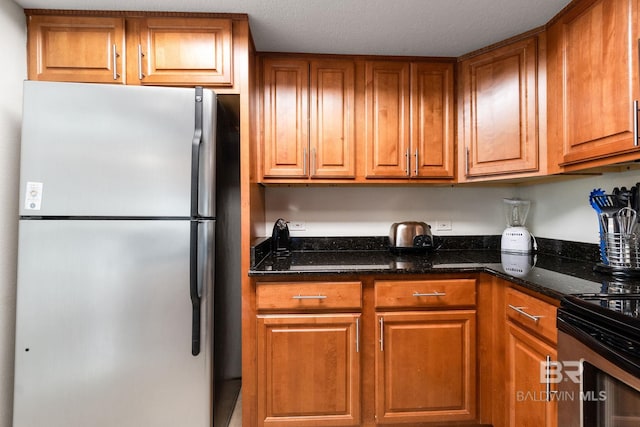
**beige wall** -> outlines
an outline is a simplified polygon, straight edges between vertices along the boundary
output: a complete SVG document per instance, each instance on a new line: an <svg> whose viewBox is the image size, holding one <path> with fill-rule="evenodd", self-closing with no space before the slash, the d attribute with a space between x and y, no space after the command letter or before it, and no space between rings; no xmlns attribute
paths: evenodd
<svg viewBox="0 0 640 427"><path fill-rule="evenodd" d="M26 30L23 10L11 0L0 1L0 26L2 33L0 40L0 50L3 56L3 64L0 68L0 251L0 427L11 427L12 411L14 346L16 277L17 217L19 149L22 97L22 82L26 77Z"/></svg>
<svg viewBox="0 0 640 427"><path fill-rule="evenodd" d="M536 237L592 243L598 243L598 219L589 203L588 196L592 189L600 187L609 192L616 186L631 186L640 181L640 171L628 171L539 184L497 187L493 186L415 187L372 187L366 188L344 187L270 187L266 189L266 201L267 213L263 236L269 236L274 222L281 217L293 222L305 221L306 231L291 231L292 236L333 236L386 235L391 224L396 221L411 220L425 221L433 226L437 221L450 220L452 224L452 231L432 231L437 235L466 235L501 234L506 225L502 208L502 198L515 196L531 200L531 207L526 225Z"/></svg>

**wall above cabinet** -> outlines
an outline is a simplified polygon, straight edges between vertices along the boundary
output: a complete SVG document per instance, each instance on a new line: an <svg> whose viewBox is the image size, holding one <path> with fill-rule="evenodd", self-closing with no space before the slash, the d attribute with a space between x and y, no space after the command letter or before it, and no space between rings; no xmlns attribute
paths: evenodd
<svg viewBox="0 0 640 427"><path fill-rule="evenodd" d="M494 0L475 0L471 2L443 0L415 1L400 2L389 8L386 2L366 0L347 1L335 0L278 0L277 5L260 0L179 0L14 0L24 8L88 9L176 10L208 12L229 12L244 13L257 23L252 30L258 52L300 52L334 54L364 53L374 55L451 56L457 56L543 24L570 2L568 0L547 0L540 2L525 0L498 1Z"/></svg>

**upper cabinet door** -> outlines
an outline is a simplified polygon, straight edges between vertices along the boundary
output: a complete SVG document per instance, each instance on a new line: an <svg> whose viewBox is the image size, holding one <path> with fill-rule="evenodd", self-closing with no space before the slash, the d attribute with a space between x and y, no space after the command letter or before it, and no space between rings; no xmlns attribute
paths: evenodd
<svg viewBox="0 0 640 427"><path fill-rule="evenodd" d="M232 21L228 19L186 18L171 18L144 18L135 23L138 27L140 44L137 54L138 78L142 84L165 85L188 85L233 86L232 57Z"/></svg>
<svg viewBox="0 0 640 427"><path fill-rule="evenodd" d="M315 178L355 178L355 65L353 61L331 60L313 60L310 64L310 177Z"/></svg>
<svg viewBox="0 0 640 427"><path fill-rule="evenodd" d="M28 48L28 76L30 80L62 81L100 83L124 83L124 49L125 45L124 26L124 19L116 17L91 17L34 15L29 17Z"/></svg>
<svg viewBox="0 0 640 427"><path fill-rule="evenodd" d="M409 80L410 74L410 64L406 62L378 61L368 61L365 66L366 80L365 111L366 178L380 178L409 177L410 145L410 128L409 124L410 92Z"/></svg>
<svg viewBox="0 0 640 427"><path fill-rule="evenodd" d="M619 154L640 154L633 140L635 115L633 111L633 102L639 98L638 81L638 0L601 0L579 2L548 29L549 46L548 67L549 103L549 142L562 147L559 162L565 166L587 161L601 159Z"/></svg>
<svg viewBox="0 0 640 427"><path fill-rule="evenodd" d="M411 63L411 145L412 149L411 176L417 177L454 178L454 146L455 142L454 125L454 66L450 63Z"/></svg>
<svg viewBox="0 0 640 427"><path fill-rule="evenodd" d="M465 165L460 174L460 180L470 177L538 171L537 77L537 37L532 37L479 55L461 62L462 114L462 141L464 142L460 158Z"/></svg>
<svg viewBox="0 0 640 427"><path fill-rule="evenodd" d="M309 81L309 65L307 60L265 58L263 62L263 173L265 177L276 177L303 178L308 176L308 103Z"/></svg>

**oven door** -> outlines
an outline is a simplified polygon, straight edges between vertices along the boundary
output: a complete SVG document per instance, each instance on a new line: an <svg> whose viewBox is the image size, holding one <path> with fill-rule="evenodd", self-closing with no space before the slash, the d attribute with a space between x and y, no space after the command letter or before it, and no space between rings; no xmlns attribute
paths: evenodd
<svg viewBox="0 0 640 427"><path fill-rule="evenodd" d="M608 344L611 334L601 330L599 334L592 330L588 332L582 329L563 322L563 315L559 311L558 320L559 331L558 338L558 365L551 376L558 385L558 391L555 397L558 401L558 427L623 427L640 426L640 379L632 369L625 369L626 362L620 360L620 355L615 347Z"/></svg>

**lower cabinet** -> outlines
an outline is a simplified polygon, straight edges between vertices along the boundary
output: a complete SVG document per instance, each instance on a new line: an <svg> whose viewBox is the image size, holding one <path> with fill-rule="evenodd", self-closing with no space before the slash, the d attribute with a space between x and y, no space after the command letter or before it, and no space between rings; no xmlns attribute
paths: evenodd
<svg viewBox="0 0 640 427"><path fill-rule="evenodd" d="M506 295L506 362L507 414L506 419L508 427L557 427L557 399L555 399L555 384L551 383L550 369L553 369L553 363L557 361L557 350L556 307L532 296L509 288Z"/></svg>
<svg viewBox="0 0 640 427"><path fill-rule="evenodd" d="M267 315L258 317L258 418L263 426L360 426L360 362L358 337L360 314L318 314L314 315Z"/></svg>
<svg viewBox="0 0 640 427"><path fill-rule="evenodd" d="M475 352L475 310L451 310L447 311L409 312L385 312L376 314L379 327L377 337L379 347L375 357L376 382L375 395L376 420L379 424L460 421L474 420L476 415Z"/></svg>
<svg viewBox="0 0 640 427"><path fill-rule="evenodd" d="M404 423L408 425L476 420L476 281L472 279L458 279L432 280L375 280L374 285L374 300L376 315L375 386L375 416L377 424Z"/></svg>
<svg viewBox="0 0 640 427"><path fill-rule="evenodd" d="M508 379L507 384L508 392L509 406L508 425L514 427L555 427L557 423L557 403L551 390L547 389L546 363L557 360L557 353L554 348L522 329L512 324L508 324L507 353L507 361Z"/></svg>
<svg viewBox="0 0 640 427"><path fill-rule="evenodd" d="M256 284L257 328L257 406L259 426L291 426L295 427L360 426L361 388L360 326L362 298L362 282L284 282L260 283Z"/></svg>
<svg viewBox="0 0 640 427"><path fill-rule="evenodd" d="M456 278L443 277L409 280L364 276L352 281L267 281L255 283L255 383L251 384L245 404L254 421L247 421L246 427L305 427L442 426L557 427L557 400L554 391L552 363L557 361L556 307L552 302L514 288L511 282L479 276Z"/></svg>

